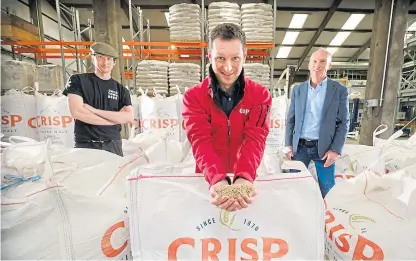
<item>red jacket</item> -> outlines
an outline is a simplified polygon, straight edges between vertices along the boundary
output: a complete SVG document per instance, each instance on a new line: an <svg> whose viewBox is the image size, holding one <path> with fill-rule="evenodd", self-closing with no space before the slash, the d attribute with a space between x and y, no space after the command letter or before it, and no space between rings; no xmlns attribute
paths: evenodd
<svg viewBox="0 0 416 261"><path fill-rule="evenodd" d="M213 97L213 92L211 84L212 80L209 76L202 82L184 93L182 114L188 139L191 143L194 157L196 161L196 173L203 173L210 186L226 178L226 173L234 173L234 178L242 177L252 182L256 177L256 171L262 159L266 142L266 138L269 132L270 112L272 100L270 93L266 88L245 77L240 76L243 86L244 93L241 100L234 108L228 118L224 111L215 104Z"/></svg>

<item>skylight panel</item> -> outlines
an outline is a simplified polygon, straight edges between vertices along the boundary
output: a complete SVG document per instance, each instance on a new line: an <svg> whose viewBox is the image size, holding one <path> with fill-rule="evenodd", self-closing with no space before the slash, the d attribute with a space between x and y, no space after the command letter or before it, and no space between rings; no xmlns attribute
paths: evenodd
<svg viewBox="0 0 416 261"><path fill-rule="evenodd" d="M294 29L298 29L303 28L303 26L308 16L308 14L294 14L290 23L289 28ZM293 45L296 41L297 37L299 36L299 32L295 32L287 31L282 42L282 45ZM291 46L281 46L276 56L276 58L287 58L292 48Z"/></svg>
<svg viewBox="0 0 416 261"><path fill-rule="evenodd" d="M365 14L351 14L347 21L344 24L341 29L344 30L353 30L358 26L365 16ZM352 32L338 32L332 40L330 44L332 46L341 46L345 41L351 33ZM325 49L333 55L338 49L339 48L334 47L330 47Z"/></svg>

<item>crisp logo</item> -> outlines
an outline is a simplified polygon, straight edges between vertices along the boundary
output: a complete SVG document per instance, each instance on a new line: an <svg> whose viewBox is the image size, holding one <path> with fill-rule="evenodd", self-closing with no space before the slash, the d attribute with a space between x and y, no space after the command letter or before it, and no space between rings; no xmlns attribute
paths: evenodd
<svg viewBox="0 0 416 261"><path fill-rule="evenodd" d="M119 229L124 229L125 225L124 221L120 221L112 226L107 230L102 238L101 243L101 249L104 255L109 258L112 258L117 256L125 250L128 244L127 240L120 246L118 248L114 248L111 241L111 238L114 232Z"/></svg>
<svg viewBox="0 0 416 261"><path fill-rule="evenodd" d="M108 93L108 98L111 99L118 100L118 93L117 91L109 90Z"/></svg>
<svg viewBox="0 0 416 261"><path fill-rule="evenodd" d="M325 231L331 243L331 247L335 247L345 255L347 256L349 260L384 260L384 253L382 248L374 242L369 240L363 236L357 233L350 233L339 221L335 219L335 215L328 209L327 203L328 202L324 201L326 211L325 222ZM354 215L351 219L358 223L359 220L367 220L371 222L375 220L361 215Z"/></svg>
<svg viewBox="0 0 416 261"><path fill-rule="evenodd" d="M201 236L191 237L183 237L174 239L168 246L168 255L167 260L172 261L183 260L182 251L188 255L192 255L193 260L245 260L258 260L269 261L281 258L287 254L290 248L288 244L284 239L264 237L260 235L255 238L236 238L224 236L220 238L211 237L205 238ZM246 228L261 232L258 225L246 218L243 219L240 214L234 214L227 211L221 210L219 220L214 217L207 218L197 225L196 229L200 231L209 229L214 226L220 224L234 231L242 230ZM212 235L209 231L207 234Z"/></svg>
<svg viewBox="0 0 416 261"><path fill-rule="evenodd" d="M246 114L246 116L249 112L249 109L244 109L242 108L238 111L242 114Z"/></svg>

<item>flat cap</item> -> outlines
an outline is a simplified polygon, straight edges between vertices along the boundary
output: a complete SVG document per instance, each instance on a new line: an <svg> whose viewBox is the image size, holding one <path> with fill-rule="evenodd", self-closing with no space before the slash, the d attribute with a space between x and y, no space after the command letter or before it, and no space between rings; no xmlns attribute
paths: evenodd
<svg viewBox="0 0 416 261"><path fill-rule="evenodd" d="M97 42L93 44L92 44L90 48L92 55L97 54L99 54L115 58L119 57L117 52L113 47L108 44L101 42Z"/></svg>

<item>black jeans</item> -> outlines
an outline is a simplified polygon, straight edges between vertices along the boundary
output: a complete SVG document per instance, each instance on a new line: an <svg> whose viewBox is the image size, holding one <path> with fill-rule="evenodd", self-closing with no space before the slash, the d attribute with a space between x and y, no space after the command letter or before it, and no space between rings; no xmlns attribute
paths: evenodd
<svg viewBox="0 0 416 261"><path fill-rule="evenodd" d="M122 145L122 141L120 140L109 140L111 141L93 142L77 142L76 141L75 148L87 148L94 149L103 150L116 154L120 156L123 156Z"/></svg>

